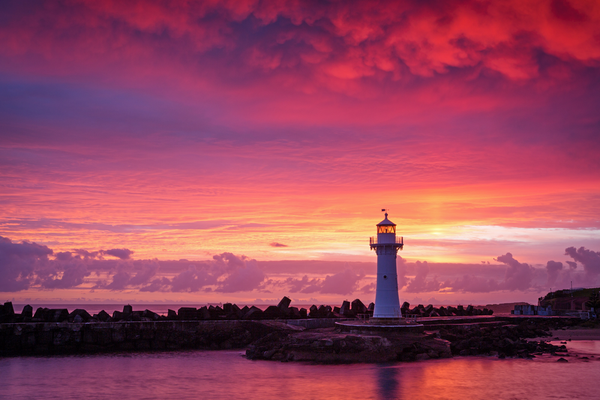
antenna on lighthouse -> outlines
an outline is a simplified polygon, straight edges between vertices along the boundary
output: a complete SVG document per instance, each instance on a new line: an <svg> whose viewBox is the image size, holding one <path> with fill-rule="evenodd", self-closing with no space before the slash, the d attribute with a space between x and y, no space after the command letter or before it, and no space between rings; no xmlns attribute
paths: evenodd
<svg viewBox="0 0 600 400"><path fill-rule="evenodd" d="M384 209L386 208L380 210L383 212L384 212L386 217L388 216L389 209Z"/></svg>

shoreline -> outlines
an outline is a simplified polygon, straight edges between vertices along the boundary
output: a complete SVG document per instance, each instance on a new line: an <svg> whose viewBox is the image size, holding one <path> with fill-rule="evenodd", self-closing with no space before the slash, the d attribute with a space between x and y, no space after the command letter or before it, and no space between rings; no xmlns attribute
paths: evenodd
<svg viewBox="0 0 600 400"><path fill-rule="evenodd" d="M554 329L550 330L551 336L543 338L533 338L532 340L538 340L554 341L558 340L563 341L596 340L600 340L600 328L587 328L575 327L577 328L558 329Z"/></svg>

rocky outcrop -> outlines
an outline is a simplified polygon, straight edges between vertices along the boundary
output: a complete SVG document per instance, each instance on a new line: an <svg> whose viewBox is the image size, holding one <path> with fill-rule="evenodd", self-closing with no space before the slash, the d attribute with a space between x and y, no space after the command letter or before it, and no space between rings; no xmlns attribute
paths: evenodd
<svg viewBox="0 0 600 400"><path fill-rule="evenodd" d="M381 332L363 330L359 333L344 333L340 327L333 329L318 329L300 332L276 332L253 343L249 346L246 353L248 358L285 361L306 361L321 363L379 362L424 360L458 355L463 356L486 356L530 358L546 353L556 355L567 350L564 345L556 346L542 340L538 341L526 340L530 338L549 336L549 329L575 324L578 320L554 318L545 319L525 318L508 318L496 321L487 317L460 317L460 323L451 323L457 319L440 321L433 330L426 331L422 334L405 330L401 333L389 329Z"/></svg>
<svg viewBox="0 0 600 400"><path fill-rule="evenodd" d="M571 319L526 319L515 325L515 319L508 319L502 324L468 324L446 325L439 330L438 336L451 342L452 354L464 356L475 355L493 355L501 358L508 357L530 358L545 353L553 354L564 350L566 346L555 346L544 341L538 341L526 340L530 338L536 338L549 336L549 329L564 326L570 326L578 321Z"/></svg>
<svg viewBox="0 0 600 400"><path fill-rule="evenodd" d="M358 335L342 333L332 328L290 333L279 331L266 336L251 344L246 351L246 356L250 359L257 359L287 361L304 361L327 364L350 363L373 363L397 361L410 361L434 358L446 358L452 356L449 342L430 335L417 334L401 335Z"/></svg>

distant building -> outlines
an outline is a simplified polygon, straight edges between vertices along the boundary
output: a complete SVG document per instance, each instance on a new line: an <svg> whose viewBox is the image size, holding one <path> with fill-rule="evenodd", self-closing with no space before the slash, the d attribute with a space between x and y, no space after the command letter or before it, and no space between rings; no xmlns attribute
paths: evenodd
<svg viewBox="0 0 600 400"><path fill-rule="evenodd" d="M515 305L513 311L512 309L511 314L518 315L534 315L551 316L556 314L553 311L551 306L543 307L545 306L523 305Z"/></svg>
<svg viewBox="0 0 600 400"><path fill-rule="evenodd" d="M568 316L578 317L581 319L585 320L589 319L593 319L597 318L597 317L596 313L592 310L593 311L568 311L564 314Z"/></svg>

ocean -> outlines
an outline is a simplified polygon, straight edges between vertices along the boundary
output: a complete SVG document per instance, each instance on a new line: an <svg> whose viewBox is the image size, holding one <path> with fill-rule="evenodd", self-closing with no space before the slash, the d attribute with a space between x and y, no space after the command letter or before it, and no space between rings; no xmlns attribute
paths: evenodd
<svg viewBox="0 0 600 400"><path fill-rule="evenodd" d="M521 359L499 359L492 357L462 357L406 363L380 364L322 365L246 360L243 351L189 351L72 356L32 357L9 357L0 359L0 398L5 399L258 399L266 400L293 399L492 399L583 399L598 398L598 383L600 379L600 341L574 341L567 344L570 350L588 356L588 360L578 357L568 357L569 363L556 363L557 357L543 356L531 360Z"/></svg>

